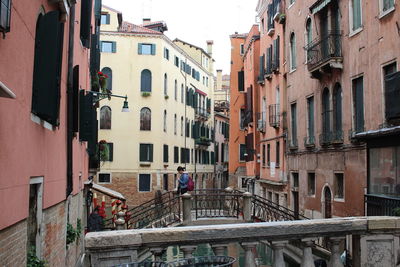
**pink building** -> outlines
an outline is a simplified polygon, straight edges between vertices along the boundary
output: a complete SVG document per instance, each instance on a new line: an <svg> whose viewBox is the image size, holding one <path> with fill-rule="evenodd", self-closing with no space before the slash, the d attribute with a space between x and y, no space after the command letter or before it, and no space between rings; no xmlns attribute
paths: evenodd
<svg viewBox="0 0 400 267"><path fill-rule="evenodd" d="M90 89L90 65L89 58L92 35L95 31L92 1L75 1L13 0L1 0L0 29L3 34L0 43L0 133L1 150L0 155L0 247L0 266L25 266L27 262L27 252L33 245L36 256L45 260L49 266L74 266L82 255L81 242L73 242L67 246L67 221L76 229L86 224L83 220L85 199L83 195L84 183L88 177L89 158L87 141L91 138L97 138L92 132L81 133L85 130L84 113L91 111L92 103L79 111L79 89ZM92 55L96 54L95 38L92 42ZM100 19L99 11L96 17L97 24ZM79 116L82 124L79 130Z"/></svg>

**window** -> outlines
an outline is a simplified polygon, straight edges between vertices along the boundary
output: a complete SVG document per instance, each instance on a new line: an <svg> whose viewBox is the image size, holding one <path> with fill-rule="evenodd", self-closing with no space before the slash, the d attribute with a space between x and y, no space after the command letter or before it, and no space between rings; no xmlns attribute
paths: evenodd
<svg viewBox="0 0 400 267"><path fill-rule="evenodd" d="M275 149L276 153L276 167L279 167L280 165L280 143L278 140L276 143L276 151Z"/></svg>
<svg viewBox="0 0 400 267"><path fill-rule="evenodd" d="M107 106L103 106L100 110L100 129L111 129L111 108Z"/></svg>
<svg viewBox="0 0 400 267"><path fill-rule="evenodd" d="M163 190L169 191L168 190L169 185L168 178L168 174L166 173L164 174L163 175Z"/></svg>
<svg viewBox="0 0 400 267"><path fill-rule="evenodd" d="M164 58L168 60L169 60L169 49L165 48L164 48Z"/></svg>
<svg viewBox="0 0 400 267"><path fill-rule="evenodd" d="M216 141L214 150L215 152L215 162L219 163L219 143L217 142Z"/></svg>
<svg viewBox="0 0 400 267"><path fill-rule="evenodd" d="M175 66L178 67L179 67L179 59L176 55L175 57Z"/></svg>
<svg viewBox="0 0 400 267"><path fill-rule="evenodd" d="M179 148L175 146L174 149L174 163L179 163Z"/></svg>
<svg viewBox="0 0 400 267"><path fill-rule="evenodd" d="M151 129L151 111L149 108L145 107L146 108L142 108L140 112L140 130L146 131L150 131Z"/></svg>
<svg viewBox="0 0 400 267"><path fill-rule="evenodd" d="M297 188L299 187L299 174L297 172L293 172L292 175L292 187Z"/></svg>
<svg viewBox="0 0 400 267"><path fill-rule="evenodd" d="M81 11L79 24L80 26L80 38L83 46L87 48L91 47L90 46L91 29L92 15L92 1L81 1Z"/></svg>
<svg viewBox="0 0 400 267"><path fill-rule="evenodd" d="M307 113L308 123L307 136L308 138L307 143L310 144L314 144L314 97L312 96L307 98Z"/></svg>
<svg viewBox="0 0 400 267"><path fill-rule="evenodd" d="M11 0L0 0L0 32L4 32L2 33L9 32L10 30L10 24L11 6Z"/></svg>
<svg viewBox="0 0 400 267"><path fill-rule="evenodd" d="M267 144L267 166L269 167L271 162L270 153L271 153L271 149L270 144Z"/></svg>
<svg viewBox="0 0 400 267"><path fill-rule="evenodd" d="M295 0L290 0L289 4L290 2L290 6L291 5L295 3Z"/></svg>
<svg viewBox="0 0 400 267"><path fill-rule="evenodd" d="M178 97L178 87L177 80L175 80L174 87L174 97L176 101Z"/></svg>
<svg viewBox="0 0 400 267"><path fill-rule="evenodd" d="M166 72L164 75L164 96L167 96L168 94L168 80Z"/></svg>
<svg viewBox="0 0 400 267"><path fill-rule="evenodd" d="M168 111L164 110L163 123L163 131L166 132L167 132L167 112Z"/></svg>
<svg viewBox="0 0 400 267"><path fill-rule="evenodd" d="M185 85L181 84L181 103L184 103L184 86Z"/></svg>
<svg viewBox="0 0 400 267"><path fill-rule="evenodd" d="M311 18L308 18L306 24L306 47L308 47L312 42L312 23ZM311 50L307 49L306 62L310 61L309 60L310 55L309 52Z"/></svg>
<svg viewBox="0 0 400 267"><path fill-rule="evenodd" d="M108 41L101 41L101 52L108 53L116 53L116 42Z"/></svg>
<svg viewBox="0 0 400 267"><path fill-rule="evenodd" d="M388 123L392 123L400 117L400 108L398 104L400 99L400 93L399 95L400 87L400 72L396 72L397 68L396 62L387 65L383 67L383 79L384 91L383 89L384 94L385 106L384 110L385 114L385 118Z"/></svg>
<svg viewBox="0 0 400 267"><path fill-rule="evenodd" d="M64 32L64 24L59 22L59 11L51 11L44 15L40 15L36 24L36 29L34 55L33 81L32 86L32 102L31 111L33 114L55 126L59 124L60 83L61 77L62 55L62 47ZM4 6L0 10L3 11Z"/></svg>
<svg viewBox="0 0 400 267"><path fill-rule="evenodd" d="M330 133L330 103L329 90L328 88L324 88L322 98L322 132L325 138L326 137L327 138Z"/></svg>
<svg viewBox="0 0 400 267"><path fill-rule="evenodd" d="M244 44L240 44L240 55L244 55Z"/></svg>
<svg viewBox="0 0 400 267"><path fill-rule="evenodd" d="M389 10L394 9L394 0L380 0L380 2L381 12L385 12Z"/></svg>
<svg viewBox="0 0 400 267"><path fill-rule="evenodd" d="M263 145L262 148L262 166L265 167L265 145Z"/></svg>
<svg viewBox="0 0 400 267"><path fill-rule="evenodd" d="M156 45L154 44L147 44L139 43L138 46L138 54L141 55L155 55L156 53Z"/></svg>
<svg viewBox="0 0 400 267"><path fill-rule="evenodd" d="M297 113L296 115L297 110L296 103L292 103L294 104L291 104L291 127L292 125L291 133L292 143L289 145L297 146Z"/></svg>
<svg viewBox="0 0 400 267"><path fill-rule="evenodd" d="M111 174L109 173L99 173L98 176L98 183L111 183Z"/></svg>
<svg viewBox="0 0 400 267"><path fill-rule="evenodd" d="M183 136L184 132L184 121L182 116L181 118L181 136Z"/></svg>
<svg viewBox="0 0 400 267"><path fill-rule="evenodd" d="M246 114L246 109L242 108L240 110L240 129L243 130L245 125L244 125Z"/></svg>
<svg viewBox="0 0 400 267"><path fill-rule="evenodd" d="M105 153L104 152L106 153L104 154L100 154L105 156L103 156L103 161L113 161L113 143L105 143L107 144L103 144L107 147L105 148L101 152Z"/></svg>
<svg viewBox="0 0 400 267"><path fill-rule="evenodd" d="M175 113L174 118L174 133L176 136L177 132L177 116Z"/></svg>
<svg viewBox="0 0 400 267"><path fill-rule="evenodd" d="M343 173L335 173L334 187L335 193L335 198L343 199L344 197L344 177Z"/></svg>
<svg viewBox="0 0 400 267"><path fill-rule="evenodd" d="M140 152L139 150L140 158L140 162L153 162L153 144L140 144Z"/></svg>
<svg viewBox="0 0 400 267"><path fill-rule="evenodd" d="M103 26L104 24L106 25L110 24L110 14L101 14L101 18L100 22Z"/></svg>
<svg viewBox="0 0 400 267"><path fill-rule="evenodd" d="M111 68L107 67L104 67L101 71L103 74L108 76L107 83L105 88L111 91L112 89L112 72Z"/></svg>
<svg viewBox="0 0 400 267"><path fill-rule="evenodd" d="M168 150L168 145L163 145L163 161L164 163L168 163L169 160L168 153L169 155Z"/></svg>
<svg viewBox="0 0 400 267"><path fill-rule="evenodd" d="M351 0L351 13L352 11L351 27L352 31L356 31L358 29L362 27L362 17L361 4L361 0Z"/></svg>
<svg viewBox="0 0 400 267"><path fill-rule="evenodd" d="M308 173L308 195L311 196L315 195L315 173Z"/></svg>
<svg viewBox="0 0 400 267"><path fill-rule="evenodd" d="M151 190L151 179L150 174L139 174L139 192L150 192Z"/></svg>
<svg viewBox="0 0 400 267"><path fill-rule="evenodd" d="M342 130L342 91L341 86L338 82L335 86L333 94L333 128L336 134L341 134Z"/></svg>
<svg viewBox="0 0 400 267"><path fill-rule="evenodd" d="M151 70L145 69L141 71L141 92L151 92L152 90L152 75L150 71Z"/></svg>
<svg viewBox="0 0 400 267"><path fill-rule="evenodd" d="M353 104L353 121L354 131L356 132L360 132L364 131L364 118L363 87L363 77L359 77L359 78L353 80L352 82Z"/></svg>
<svg viewBox="0 0 400 267"><path fill-rule="evenodd" d="M290 40L290 70L295 70L297 66L296 59L296 41L295 34L293 33L291 33Z"/></svg>
<svg viewBox="0 0 400 267"><path fill-rule="evenodd" d="M242 162L246 160L246 155L245 157L246 151L246 144L240 144L239 153L240 151L239 160L240 161Z"/></svg>

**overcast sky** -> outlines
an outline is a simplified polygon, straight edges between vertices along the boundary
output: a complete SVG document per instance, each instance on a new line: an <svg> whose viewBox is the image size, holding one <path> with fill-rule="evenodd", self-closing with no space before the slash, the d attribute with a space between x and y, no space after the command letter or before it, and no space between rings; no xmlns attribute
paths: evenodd
<svg viewBox="0 0 400 267"><path fill-rule="evenodd" d="M222 69L224 74L229 74L230 70L230 44L229 35L236 33L247 33L255 22L255 11L258 0L204 0L200 1L188 0L102 0L103 4L118 10L122 12L124 20L137 24L141 24L143 18L151 18L152 21L164 20L167 24L169 30L165 33L171 40L178 38L187 42L206 49L206 40L214 40L213 53L213 57L216 61L214 69Z"/></svg>

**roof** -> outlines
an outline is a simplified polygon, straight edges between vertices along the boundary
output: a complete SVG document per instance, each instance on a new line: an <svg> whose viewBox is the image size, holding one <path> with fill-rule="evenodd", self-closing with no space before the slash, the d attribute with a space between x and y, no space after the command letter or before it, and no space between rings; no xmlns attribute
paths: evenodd
<svg viewBox="0 0 400 267"><path fill-rule="evenodd" d="M230 38L247 38L247 35L249 34L245 33L240 34L236 33L231 35L230 34Z"/></svg>
<svg viewBox="0 0 400 267"><path fill-rule="evenodd" d="M158 35L162 35L162 33L145 27L133 24L129 22L123 21L119 31L124 32L139 33L154 34Z"/></svg>
<svg viewBox="0 0 400 267"><path fill-rule="evenodd" d="M117 13L122 13L122 12L117 10L105 5L102 5L102 7L103 7Z"/></svg>
<svg viewBox="0 0 400 267"><path fill-rule="evenodd" d="M180 42L184 44L189 45L191 47L193 47L200 50L206 55L210 58L212 57L202 48L197 46L184 41L177 38L172 41L174 42Z"/></svg>

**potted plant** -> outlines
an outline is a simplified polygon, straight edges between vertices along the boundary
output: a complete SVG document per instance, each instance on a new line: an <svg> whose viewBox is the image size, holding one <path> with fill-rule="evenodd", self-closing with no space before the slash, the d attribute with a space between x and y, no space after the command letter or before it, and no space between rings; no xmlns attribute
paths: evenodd
<svg viewBox="0 0 400 267"><path fill-rule="evenodd" d="M278 21L280 24L284 24L286 19L286 15L284 14L279 14Z"/></svg>
<svg viewBox="0 0 400 267"><path fill-rule="evenodd" d="M109 158L109 148L107 143L106 140L101 140L98 145L100 161L107 161Z"/></svg>
<svg viewBox="0 0 400 267"><path fill-rule="evenodd" d="M165 99L169 99L169 96L167 95L164 96Z"/></svg>
<svg viewBox="0 0 400 267"><path fill-rule="evenodd" d="M149 92L142 92L142 94L140 94L144 97L147 97L151 95L151 93Z"/></svg>

